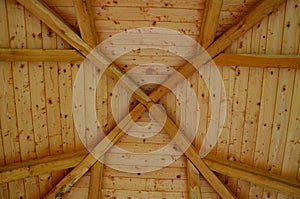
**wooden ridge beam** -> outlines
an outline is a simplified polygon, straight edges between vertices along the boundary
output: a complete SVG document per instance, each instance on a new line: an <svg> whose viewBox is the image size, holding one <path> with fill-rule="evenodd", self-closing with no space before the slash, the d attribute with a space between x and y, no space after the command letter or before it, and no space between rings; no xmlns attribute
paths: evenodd
<svg viewBox="0 0 300 199"><path fill-rule="evenodd" d="M298 55L265 55L243 54L221 54L214 58L214 60L215 64L219 66L235 66L256 67L261 67L280 68L300 68L300 56Z"/></svg>
<svg viewBox="0 0 300 199"><path fill-rule="evenodd" d="M77 51L72 49L62 49L64 50L58 49L20 49L4 48L0 48L0 60L3 61L34 61L32 62L39 61L45 61L49 62L54 61L63 61L61 62L68 61L83 61L84 57Z"/></svg>
<svg viewBox="0 0 300 199"><path fill-rule="evenodd" d="M223 0L206 0L205 2L204 15L203 22L201 25L201 29L199 39L199 43L200 43L202 47L206 49L214 40L216 32L218 27L219 21L219 17L220 15L223 2Z"/></svg>

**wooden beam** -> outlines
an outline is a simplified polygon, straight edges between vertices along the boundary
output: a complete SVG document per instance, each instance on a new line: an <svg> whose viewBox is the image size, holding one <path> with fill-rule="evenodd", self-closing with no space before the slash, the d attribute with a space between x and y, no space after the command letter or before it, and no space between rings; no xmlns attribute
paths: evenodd
<svg viewBox="0 0 300 199"><path fill-rule="evenodd" d="M91 175L90 182L89 186L88 199L97 199L101 198L101 188L102 184L103 170L103 163L102 163L98 161L98 162L95 163L91 169Z"/></svg>
<svg viewBox="0 0 300 199"><path fill-rule="evenodd" d="M202 47L206 49L214 40L216 32L218 27L219 21L219 17L220 15L223 2L223 0L206 0L205 5L204 13L203 22L201 25L201 29L200 34L199 41Z"/></svg>
<svg viewBox="0 0 300 199"><path fill-rule="evenodd" d="M96 32L95 27L92 10L91 8L91 4L90 0L73 0L76 12L77 20L82 38L86 43L92 47L94 47L96 46L98 42L98 38Z"/></svg>
<svg viewBox="0 0 300 199"><path fill-rule="evenodd" d="M188 180L189 194L189 198L192 199L200 199L202 198L201 193L200 174L199 171L198 171L189 159L187 161L187 174Z"/></svg>
<svg viewBox="0 0 300 199"><path fill-rule="evenodd" d="M208 156L204 158L204 161L207 165L210 168L214 171L219 173L240 179L245 180L253 184L272 189L280 193L286 194L290 196L300 196L300 182L293 179L284 178L284 177L263 171L262 170L253 168L247 165L236 162L226 160L222 160L212 156Z"/></svg>
<svg viewBox="0 0 300 199"><path fill-rule="evenodd" d="M50 173L54 171L58 171L74 167L87 155L87 151L83 151L75 152L52 156L47 157L35 160L32 160L28 161L0 167L0 184L2 183L6 183L11 181L18 180L29 177L36 176L47 173Z"/></svg>
<svg viewBox="0 0 300 199"><path fill-rule="evenodd" d="M214 58L214 60L215 64L219 66L235 66L256 67L261 67L280 68L300 68L300 56L298 55L290 56L292 55L267 55L235 54L221 54Z"/></svg>
<svg viewBox="0 0 300 199"><path fill-rule="evenodd" d="M62 50L56 49L16 49L0 48L0 60L3 61L55 61L63 61L61 62L68 61L83 61L84 57L79 53L75 50L67 49Z"/></svg>

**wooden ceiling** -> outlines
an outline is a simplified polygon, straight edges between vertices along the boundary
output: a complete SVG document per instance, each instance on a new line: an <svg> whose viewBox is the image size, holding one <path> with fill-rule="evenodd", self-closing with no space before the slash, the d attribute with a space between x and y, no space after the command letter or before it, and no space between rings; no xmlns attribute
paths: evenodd
<svg viewBox="0 0 300 199"><path fill-rule="evenodd" d="M0 198L136 198L300 198L300 23L300 0L122 0L0 0L0 184ZM87 152L80 139L73 122L72 105L73 84L82 61L96 45L117 33L131 29L148 26L169 28L190 36L204 47L217 65L223 78L227 99L226 119L224 125L217 124L222 131L217 143L206 158L199 158L198 152L203 143L211 117L211 105L208 89L202 77L198 77L194 69L183 59L173 54L157 50L138 50L122 56L111 65L97 87L96 106L98 117L107 136L114 144L126 150L136 153L153 151L170 143L181 123L187 125L195 116L193 112L185 114L175 96L164 87L148 84L135 91L130 104L122 103L128 94L122 90L113 90L118 79L132 68L145 63L161 63L178 70L188 79L198 98L201 116L198 131L191 147L177 160L167 167L146 173L129 173L116 170L96 161L94 156ZM139 125L146 126L150 120L147 111L155 103L161 103L169 116L163 130L149 138L135 138L121 131L112 116L113 109L119 110L129 105L131 116ZM172 157L166 156L149 155L146 162L132 163L129 154L116 152L105 139L96 144L93 155L103 156L108 163L124 168L134 166L142 170L151 167L155 168ZM190 103L191 95L171 73L157 65L154 73L147 74L144 78L166 80L179 92L185 103ZM142 132L130 127L125 112L120 112L119 117L124 118L119 125L125 126L129 132L143 136L152 132L159 127L159 109L154 109L156 121L151 129L146 128ZM138 74L131 74L126 86L131 89ZM209 84L215 85L211 70L207 68L205 73L209 78ZM105 58L100 54L93 54L98 64L105 62ZM111 107L113 97L121 102ZM87 114L84 122L88 126L91 122ZM184 134L179 137L182 144L186 138ZM203 64L210 61L199 56ZM122 44L132 45L130 39ZM173 146L181 148L181 143Z"/></svg>

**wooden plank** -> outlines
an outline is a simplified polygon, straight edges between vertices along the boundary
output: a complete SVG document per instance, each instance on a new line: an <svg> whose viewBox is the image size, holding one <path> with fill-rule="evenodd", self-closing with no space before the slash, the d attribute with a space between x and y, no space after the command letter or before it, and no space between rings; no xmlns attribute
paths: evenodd
<svg viewBox="0 0 300 199"><path fill-rule="evenodd" d="M299 70L295 70L295 80L290 87L294 86L293 90L293 94L291 104L291 108L287 110L289 111L288 125L287 136L283 157L281 175L287 177L291 179L297 179L297 174L299 166L299 159L300 155L299 151L299 144L295 144L295 140L297 143L300 140L299 135L299 119L299 84L300 80ZM300 0L294 0L286 2L286 11L284 21L281 54L296 54L300 55L299 46L299 33L300 35L299 23L300 17L299 10ZM281 193L277 194L279 199L288 198L288 197ZM286 86L288 89L289 85L287 82ZM285 92L289 91L287 88ZM289 95L286 93L287 97Z"/></svg>
<svg viewBox="0 0 300 199"><path fill-rule="evenodd" d="M173 198L180 199L184 199L188 198L188 194L184 191L185 192L165 192L159 191L161 192L155 191L143 191L145 190L139 191L120 190L110 189L103 189L102 192L102 198L140 198L151 199L156 198L175 199Z"/></svg>
<svg viewBox="0 0 300 199"><path fill-rule="evenodd" d="M137 7L106 7L98 6L96 7L92 7L91 10L92 17L96 20L106 20L117 21L121 20L126 21L139 21L162 22L175 22L186 23L201 22L202 20L203 10L176 8L178 9L160 8L153 8L149 7L145 8ZM76 15L80 12L76 12L76 8L72 7L59 7L53 6L55 7L51 7L57 14L67 21L76 19Z"/></svg>
<svg viewBox="0 0 300 199"><path fill-rule="evenodd" d="M29 74L27 62L13 62L12 66L13 72L13 80L15 97L14 101L16 104L16 111L17 125L18 130L17 130L20 146L20 150L21 160L24 161L36 158L35 148L33 126L32 111L30 92ZM10 42L10 48L27 48L26 33L26 28L24 8L19 4L15 1L7 1L7 9L9 29L9 35L12 40ZM10 196L11 198L18 197L25 197L25 195L31 196L33 194L30 190L26 190L25 187L32 186L32 190L38 189L38 183L33 183L31 184L27 181L17 181L9 184ZM14 192L11 190L15 190L19 188L19 192ZM38 182L33 179L34 177L30 178L34 182ZM39 191L35 194L39 197Z"/></svg>
<svg viewBox="0 0 300 199"><path fill-rule="evenodd" d="M277 175L269 173L260 169L253 168L250 166L236 162L225 160L218 159L211 156L207 156L204 161L213 171L241 179L248 181L254 184L269 188L277 191L291 196L295 196L299 195L300 191L300 182L287 177L284 177Z"/></svg>
<svg viewBox="0 0 300 199"><path fill-rule="evenodd" d="M248 67L252 67L283 68L300 68L300 57L297 55L265 55L245 54L219 54L214 60L215 64L219 66L235 66Z"/></svg>
<svg viewBox="0 0 300 199"><path fill-rule="evenodd" d="M260 43L256 45L258 47L254 53L262 53L266 52L268 54L280 54L280 51L282 43L282 33L283 35L282 29L284 17L285 9L285 3L280 6L277 10L270 15L268 21L260 24L260 27L257 26L257 30L262 29L261 32L260 38L266 36L266 41L262 40L261 45ZM257 139L256 144L256 148L258 144L262 148L265 143L265 148L269 147L267 142L269 139L268 135L266 135L267 140L262 141L265 139L260 137L266 132L270 135L271 129L269 128L265 131L259 130L262 128L258 126L257 134L259 138ZM262 198L264 194L262 187L254 185L251 185L249 194L249 198L257 196ZM263 157L269 155L266 150L264 154L255 155L253 161L255 167L257 167L257 163L262 161L263 162L259 164L264 164L263 161L267 165L267 162L266 162L261 160L268 157ZM264 76L269 73L273 70L271 69L264 69ZM263 120L265 116L259 115L259 120ZM268 84L264 77L263 85ZM274 82L269 85L273 84L272 88L277 83L275 79ZM278 69L274 69L273 72L275 75ZM263 112L264 105L259 107ZM264 46L262 48L265 48L265 51L263 51L260 46ZM273 110L274 108L269 107L266 111L267 112L269 108ZM273 98L272 100L267 103L273 103ZM265 97L263 94L262 99L263 101ZM261 101L260 106L265 102ZM269 197L273 197L271 193ZM262 92L268 92L267 90ZM263 168L260 165L259 168ZM272 92L277 92L273 90ZM257 125L262 125L261 123Z"/></svg>
<svg viewBox="0 0 300 199"><path fill-rule="evenodd" d="M42 62L28 62L29 74L30 92L32 112L33 126L34 137L35 147L35 151L37 158L45 157L49 155L49 145L47 124L46 115L45 93L44 74L44 68ZM27 48L42 48L42 37L41 22L34 16L29 11L25 10L26 36ZM45 174L34 179L29 178L24 180L27 184L25 184L26 196L30 198L31 197L36 197L38 192L40 197L48 191L52 186L51 181L45 180L41 180L51 178L49 174ZM31 189L28 187L31 186Z"/></svg>
<svg viewBox="0 0 300 199"><path fill-rule="evenodd" d="M76 13L78 23L81 35L84 41L92 47L94 48L97 44L97 36L96 34L94 21L93 12L91 8L91 4L90 0L85 1L81 0L73 0Z"/></svg>
<svg viewBox="0 0 300 199"><path fill-rule="evenodd" d="M107 166L105 166L104 170L105 168L104 176L108 177L111 176L120 177L137 178L141 178L148 179L146 178L165 179L180 179L185 180L187 179L186 168L184 167L165 167L159 170L150 172L142 173L131 173L119 171L111 168ZM186 161L186 160L182 158L182 161ZM176 161L181 161L181 159L180 159Z"/></svg>
<svg viewBox="0 0 300 199"><path fill-rule="evenodd" d="M85 58L75 50L67 49L18 49L0 48L0 59L3 61L33 61L31 62L40 61L81 61Z"/></svg>
<svg viewBox="0 0 300 199"><path fill-rule="evenodd" d="M164 191L168 192L177 191L182 192L186 191L187 187L186 181L185 180L175 179L160 179L146 178L148 179L134 178L116 177L110 176L112 177L103 177L103 188L106 189L113 189L117 188L123 190L129 190L136 191L134 190L143 191L155 191L159 192Z"/></svg>
<svg viewBox="0 0 300 199"><path fill-rule="evenodd" d="M6 164L10 164L12 163L21 161L20 147L18 130L16 120L17 120L16 113L14 90L14 86L12 70L12 64L7 62L0 62L0 79L2 80L0 85L0 109L1 111L0 118L2 133L2 138L5 145L3 145L3 158ZM9 48L10 46L9 39L10 41L10 34L8 27L8 13L13 13L13 5L11 1L7 6L5 1L0 1L0 29L4 30L0 37L0 43L1 47ZM9 189L13 189L16 185L17 186L21 187L19 194L20 196L24 196L24 189L23 191L24 184L23 180L22 180L7 184L2 184L1 189L1 198L9 198L11 194L10 195ZM6 11L7 8L10 11Z"/></svg>
<svg viewBox="0 0 300 199"><path fill-rule="evenodd" d="M202 47L206 49L214 40L219 22L219 19L223 2L223 0L206 0L204 12L203 22L201 25L201 30L199 38L200 38L199 41Z"/></svg>
<svg viewBox="0 0 300 199"><path fill-rule="evenodd" d="M133 21L127 20L129 21L121 20L116 21L110 20L95 20L96 32L99 33L116 33L131 29L137 28L150 27L158 27L167 28L179 31L180 32L187 35L199 35L200 29L200 22L195 23L179 22L169 22L161 21L163 22L144 21L146 20L140 21Z"/></svg>
<svg viewBox="0 0 300 199"><path fill-rule="evenodd" d="M50 155L54 155L59 154L63 152L63 147L61 129L60 112L59 103L58 68L57 62L53 62L43 61L44 69L45 93L46 101L47 123ZM44 24L42 24L42 42L43 48L52 49L57 49L57 37L55 33L49 28ZM47 181L48 183L55 184L64 176L64 171L52 172L50 179L44 177L44 181ZM43 197L46 194L42 194Z"/></svg>
<svg viewBox="0 0 300 199"><path fill-rule="evenodd" d="M172 3L168 0L155 0L148 2L141 1L137 0L128 0L116 1L118 2L111 0L106 1L96 0L92 0L91 3L93 7L103 7L101 6L108 7L142 7L169 8L175 8L196 9L203 9L204 7L205 1L203 0L172 0ZM62 2L59 0L45 0L46 4L49 6L53 6L57 7L62 6L73 6L73 4L72 0L64 0L66 1Z"/></svg>

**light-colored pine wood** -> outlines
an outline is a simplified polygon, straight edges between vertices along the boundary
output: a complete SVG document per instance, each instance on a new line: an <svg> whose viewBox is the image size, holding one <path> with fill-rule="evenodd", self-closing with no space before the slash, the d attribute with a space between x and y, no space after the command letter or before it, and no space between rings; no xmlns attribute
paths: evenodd
<svg viewBox="0 0 300 199"><path fill-rule="evenodd" d="M280 47L282 43L282 28L285 10L285 4L284 4L278 8L278 10L270 15L267 24L260 24L260 27L257 26L257 30L262 29L260 38L262 40L261 44L257 44L257 49L255 49L254 53L265 53L260 46L266 47L265 54L280 54ZM265 100L265 96L264 92L272 92L270 91L263 91L261 98L259 120L257 134L256 147L259 145L260 149L255 148L255 151L259 151L264 147L264 152L259 155L254 155L253 164L256 167L262 168L262 165L268 160L264 160L268 157L268 142L270 138L271 131L270 126L266 129L262 131L261 121L263 121L265 117L271 117L267 120L273 122L272 113L268 116L261 115L262 112L268 113L269 109L272 111L274 109L273 105L271 106L267 105L268 108L265 109L264 100ZM249 195L250 198L255 196L262 197L263 195L263 189L260 187L255 185L251 185ZM273 75L276 75L278 69L273 69L275 70L269 69L264 69L263 86L268 85L267 80L264 76L271 76L270 73L273 72ZM274 88L276 84L276 80L272 81L271 79L269 87L270 86ZM271 97L267 104L274 103L275 98ZM276 95L275 90L273 90L271 95ZM266 42L262 37L264 36L266 37ZM262 136L267 136L263 139ZM261 162L259 166L258 162ZM275 79L277 77L272 77Z"/></svg>
<svg viewBox="0 0 300 199"><path fill-rule="evenodd" d="M81 54L79 54L76 50L66 49L17 49L1 48L0 51L0 59L4 61L56 61L77 61L77 60L81 61L84 59Z"/></svg>
<svg viewBox="0 0 300 199"><path fill-rule="evenodd" d="M31 106L35 108L32 109L33 129L34 133L35 151L37 158L44 157L49 155L49 148L48 133L46 115L45 93L44 74L44 68L42 62L28 62L29 73L30 91L31 102ZM30 48L42 48L42 37L41 22L34 16L29 12L25 10L26 35L27 47ZM26 193L27 197L33 197L38 195L45 195L52 186L51 182L42 179L51 179L50 174L45 174L40 176L36 179L25 179L26 184L37 184L37 187L33 187L32 189L28 189L29 187L25 185L25 190L30 190L29 194Z"/></svg>
<svg viewBox="0 0 300 199"><path fill-rule="evenodd" d="M206 0L204 12L203 22L201 25L200 39L199 40L200 43L203 48L206 48L213 42L216 35L217 28L218 26L219 18L223 2L223 0Z"/></svg>
<svg viewBox="0 0 300 199"><path fill-rule="evenodd" d="M235 65L233 66L252 67L263 67L278 68L299 68L299 56L295 55L266 55L246 54L221 54L215 58L214 61L217 65L224 66Z"/></svg>
<svg viewBox="0 0 300 199"><path fill-rule="evenodd" d="M199 156L194 147L190 146L185 136L181 134L177 134L178 130L178 128L174 123L173 121L168 118L167 117L165 125L164 126L165 131L173 138L176 136L180 137L174 140L178 147L183 150L185 154L192 162L201 173L208 181L220 195L221 197L228 198L236 198L223 183L217 178L199 157ZM162 113L160 109L156 107L152 107L153 111L154 109L154 113L153 115L156 120L160 122L162 122L163 121L161 117ZM147 107L147 109L151 107L151 104ZM186 151L184 150L182 149L186 149Z"/></svg>
<svg viewBox="0 0 300 199"><path fill-rule="evenodd" d="M86 151L79 151L81 152L76 152L63 154L59 155L42 158L35 160L27 161L19 163L11 164L0 168L1 183L3 183L21 179L42 174L50 173L52 171L57 171L70 168L76 166L84 157L87 153Z"/></svg>
<svg viewBox="0 0 300 199"><path fill-rule="evenodd" d="M92 47L95 47L97 44L97 36L96 34L94 21L93 12L91 8L91 4L90 0L85 1L79 0L73 0L76 13L78 23L81 35L84 41Z"/></svg>
<svg viewBox="0 0 300 199"><path fill-rule="evenodd" d="M160 1L162 0L157 0L149 2L145 2L137 0L124 0L116 2L112 0L105 1L97 0L92 0L91 2L92 6L96 7L97 6L102 7L100 6L115 7L147 7L168 8L176 8L197 9L203 9L204 7L205 1L203 0L197 1L199 0L172 0L171 4L170 1L166 0ZM46 4L50 6L72 6L73 4L72 0L66 0L62 2L58 0L45 0Z"/></svg>
<svg viewBox="0 0 300 199"><path fill-rule="evenodd" d="M294 87L289 118L288 126L286 143L283 157L281 175L287 177L291 179L296 179L299 166L299 144L295 144L295 140L297 143L299 140L299 122L299 105L298 100L299 102L299 70L295 70L295 80L293 84ZM299 12L299 6L300 2L297 0L293 0L291 1L287 1L286 6L286 12L284 21L283 36L281 54L300 54L299 47L299 33L300 35L299 26L300 15ZM278 197L279 199L288 198L283 194L279 192ZM286 85L288 89L288 84L286 84Z"/></svg>
<svg viewBox="0 0 300 199"><path fill-rule="evenodd" d="M192 199L200 199L202 198L201 193L202 195L200 179L200 174L199 172L190 161L187 161L187 171L188 181L189 197Z"/></svg>
<svg viewBox="0 0 300 199"><path fill-rule="evenodd" d="M121 20L116 21L100 20L95 20L96 32L99 33L116 33L131 29L137 28L148 27L152 26L155 27L159 27L171 29L176 30L184 34L191 35L199 35L200 29L200 22L194 23L182 22L169 22L161 21L163 22L157 21L159 22L147 21L144 20L140 21L133 21L127 20L129 21Z"/></svg>
<svg viewBox="0 0 300 199"><path fill-rule="evenodd" d="M62 146L63 146L62 140L61 129L60 113L59 102L58 67L57 62L49 62L43 61L44 69L45 93L46 112L47 118L47 124L49 144L50 155L62 154L63 150ZM42 36L43 34L42 42L43 48L56 49L57 47L57 37L55 33L49 28L44 24L42 24ZM51 178L46 178L42 181L47 181L48 183L55 184L63 177L64 173L62 170L57 172L52 172ZM49 190L45 190L44 194L40 194L43 196L52 188L47 189Z"/></svg>
<svg viewBox="0 0 300 199"><path fill-rule="evenodd" d="M300 191L300 186L299 181L293 180L287 177L284 177L277 175L269 173L260 169L256 169L241 163L218 159L212 156L207 156L203 161L214 171L227 175L248 181L254 184L269 188L286 194L291 195L297 196Z"/></svg>

